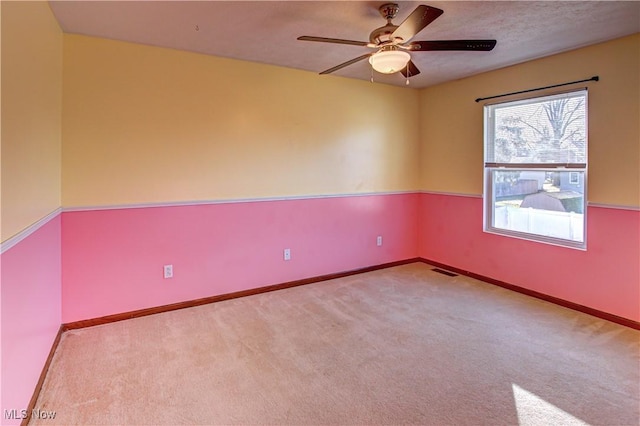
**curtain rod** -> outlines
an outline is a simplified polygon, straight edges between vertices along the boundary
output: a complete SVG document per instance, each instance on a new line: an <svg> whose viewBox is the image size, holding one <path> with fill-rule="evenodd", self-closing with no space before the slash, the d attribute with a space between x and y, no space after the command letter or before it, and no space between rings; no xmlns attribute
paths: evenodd
<svg viewBox="0 0 640 426"><path fill-rule="evenodd" d="M531 89L514 92L508 93L487 97L482 98L478 98L474 101L477 102L502 97L519 94L542 90L573 84L591 81L599 81L599 76L594 76L588 79L580 80L569 82L553 85Z"/></svg>

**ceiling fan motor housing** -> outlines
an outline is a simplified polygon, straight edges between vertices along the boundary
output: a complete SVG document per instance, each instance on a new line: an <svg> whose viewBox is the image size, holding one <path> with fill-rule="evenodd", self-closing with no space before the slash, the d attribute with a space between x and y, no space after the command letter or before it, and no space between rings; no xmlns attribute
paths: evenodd
<svg viewBox="0 0 640 426"><path fill-rule="evenodd" d="M391 36L395 30L398 26L391 24L389 24L382 27L375 29L370 35L370 42L378 45L390 42L392 41Z"/></svg>

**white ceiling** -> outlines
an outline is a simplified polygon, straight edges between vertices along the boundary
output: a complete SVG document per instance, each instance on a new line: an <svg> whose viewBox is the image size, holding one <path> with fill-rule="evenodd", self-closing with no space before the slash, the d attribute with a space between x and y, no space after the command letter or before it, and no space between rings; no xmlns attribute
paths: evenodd
<svg viewBox="0 0 640 426"><path fill-rule="evenodd" d="M378 7L388 1L53 1L51 7L62 28L66 32L173 48L224 57L319 72L371 51L368 47L300 41L296 40L297 36L305 35L368 41L369 32L387 23L379 14ZM413 40L479 39L497 39L497 46L491 52L411 52L412 58L422 73L411 78L411 87L420 88L635 33L640 32L640 1L429 1L423 2L399 1L400 11L393 23L398 25L421 3L445 10L444 14L419 33ZM320 78L330 78L334 75L367 80L371 78L370 64L365 60ZM405 81L401 74L386 76L375 73L375 81L404 86Z"/></svg>

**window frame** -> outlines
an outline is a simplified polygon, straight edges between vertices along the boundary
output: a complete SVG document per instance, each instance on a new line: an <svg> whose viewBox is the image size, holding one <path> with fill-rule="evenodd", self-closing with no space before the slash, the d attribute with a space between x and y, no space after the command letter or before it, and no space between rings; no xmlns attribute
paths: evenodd
<svg viewBox="0 0 640 426"><path fill-rule="evenodd" d="M588 120L588 88L577 88L572 90L547 93L540 95L524 97L498 102L488 103L483 106L484 114L484 140L483 147L484 151L483 178L483 231L487 233L581 250L587 250L587 215L588 203L587 199L588 153L588 135L589 131ZM585 102L585 144L584 163L502 163L488 160L490 138L494 138L496 125L496 114L491 114L498 105L510 104L514 105L532 103L540 100L567 97L577 93L583 94ZM570 173L569 181L576 172L583 174L582 187L582 216L582 241L549 236L533 233L507 229L494 226L496 198L494 192L494 175L495 171L518 171L522 172L537 171ZM580 185L580 178L578 174L578 179L577 185Z"/></svg>

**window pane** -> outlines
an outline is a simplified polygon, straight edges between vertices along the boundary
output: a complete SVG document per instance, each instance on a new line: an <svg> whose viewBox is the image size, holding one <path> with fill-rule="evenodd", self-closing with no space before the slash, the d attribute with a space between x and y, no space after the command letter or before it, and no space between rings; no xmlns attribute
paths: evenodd
<svg viewBox="0 0 640 426"><path fill-rule="evenodd" d="M586 137L587 133L586 106L586 90L566 94L521 101L505 103L488 106L489 119L486 146L486 161L493 163L534 163L538 164L551 163L586 163Z"/></svg>
<svg viewBox="0 0 640 426"><path fill-rule="evenodd" d="M585 171L579 171L506 170L492 170L490 175L493 195L492 222L493 228L579 242L584 242L584 213Z"/></svg>

